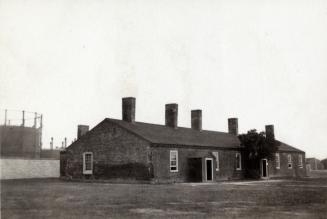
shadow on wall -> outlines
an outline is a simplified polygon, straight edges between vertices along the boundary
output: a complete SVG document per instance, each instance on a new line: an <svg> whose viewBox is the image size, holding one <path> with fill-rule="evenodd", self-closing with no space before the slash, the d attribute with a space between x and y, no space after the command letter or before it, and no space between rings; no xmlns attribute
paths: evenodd
<svg viewBox="0 0 327 219"><path fill-rule="evenodd" d="M123 178L129 179L146 180L150 180L153 176L153 174L151 174L152 170L151 166L147 166L141 163L126 163L128 164L116 165L113 166L97 164L95 167L94 172L94 177L97 178L102 179Z"/></svg>

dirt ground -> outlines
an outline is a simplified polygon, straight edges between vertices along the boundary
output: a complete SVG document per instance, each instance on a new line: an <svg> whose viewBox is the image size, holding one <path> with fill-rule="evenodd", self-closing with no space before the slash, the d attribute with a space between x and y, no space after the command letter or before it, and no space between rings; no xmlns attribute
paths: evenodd
<svg viewBox="0 0 327 219"><path fill-rule="evenodd" d="M144 184L120 184L71 182L61 181L57 179L29 180L11 180L1 181L1 218L124 218L327 218L327 178L307 178L296 180L245 181L213 183L156 185Z"/></svg>

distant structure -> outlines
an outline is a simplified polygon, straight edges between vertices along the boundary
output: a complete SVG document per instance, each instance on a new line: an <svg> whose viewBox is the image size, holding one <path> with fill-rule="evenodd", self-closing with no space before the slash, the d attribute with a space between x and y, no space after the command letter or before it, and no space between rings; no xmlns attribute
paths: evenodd
<svg viewBox="0 0 327 219"><path fill-rule="evenodd" d="M306 158L306 163L309 167L309 170L320 170L324 169L324 166L319 159L315 158Z"/></svg>
<svg viewBox="0 0 327 219"><path fill-rule="evenodd" d="M0 126L0 139L1 157L21 157L36 158L40 158L41 151L42 145L42 138L43 118L42 114L36 112L32 112L11 110L4 110L4 122ZM15 117L20 113L21 118Z"/></svg>
<svg viewBox="0 0 327 219"><path fill-rule="evenodd" d="M42 145L43 115L39 113L35 112L30 112L23 110L22 111L16 110L9 110L5 109L1 111L1 118L3 118L0 123L0 144L1 152L0 154L2 158L17 158L40 159L38 158L47 159L59 159L60 150L54 150L53 145L53 138L51 138L50 149L42 149ZM67 139L65 137L65 148Z"/></svg>

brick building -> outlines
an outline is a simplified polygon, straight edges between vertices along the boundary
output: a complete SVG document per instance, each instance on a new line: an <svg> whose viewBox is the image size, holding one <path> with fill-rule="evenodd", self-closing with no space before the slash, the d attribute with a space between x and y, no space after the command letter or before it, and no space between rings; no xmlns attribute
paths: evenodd
<svg viewBox="0 0 327 219"><path fill-rule="evenodd" d="M312 170L320 170L324 169L324 166L319 159L315 158L306 158L306 163L309 167L310 172Z"/></svg>
<svg viewBox="0 0 327 219"><path fill-rule="evenodd" d="M302 177L306 176L305 157L305 152L300 150L285 143L281 142L277 140L277 142L279 146L277 153L275 155L275 160L271 161L268 161L268 170L267 177L273 178L274 177ZM263 178L265 177L263 172L264 168L263 167L266 161L262 161L261 168L261 175Z"/></svg>
<svg viewBox="0 0 327 219"><path fill-rule="evenodd" d="M154 182L191 182L216 181L230 179L244 179L244 157L243 149L238 138L238 120L234 118L228 119L228 133L222 132L202 130L202 110L191 110L191 128L178 127L178 104L165 104L165 125L159 125L139 122L135 122L135 98L123 98L122 105L122 120L112 119L105 119L89 131L87 126L78 126L78 139L61 153L61 175L71 178L84 178L101 179L124 178L150 180ZM279 163L275 161L262 161L261 170L263 177L286 176L298 176L305 175L305 168L300 167L299 159L304 160L304 152L280 142L280 151L275 155L279 157ZM266 126L267 131L274 136L273 126Z"/></svg>

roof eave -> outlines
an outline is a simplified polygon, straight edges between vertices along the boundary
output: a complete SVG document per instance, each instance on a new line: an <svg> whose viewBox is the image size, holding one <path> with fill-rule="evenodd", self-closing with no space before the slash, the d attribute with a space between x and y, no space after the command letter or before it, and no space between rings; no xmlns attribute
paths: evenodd
<svg viewBox="0 0 327 219"><path fill-rule="evenodd" d="M242 150L245 148L241 146L222 146L204 145L195 145L177 144L171 144L156 142L157 143L152 143L151 146L156 147L160 147L162 146L172 148L172 147L185 148L183 147L192 148L198 148L203 149L207 148L214 149L231 150Z"/></svg>
<svg viewBox="0 0 327 219"><path fill-rule="evenodd" d="M127 128L123 126L117 122L115 122L115 121L108 118L106 118L105 121L114 123L116 125L132 134L139 138L140 138L145 141L146 141L151 144L153 143L152 141L139 134L135 132L130 129Z"/></svg>

